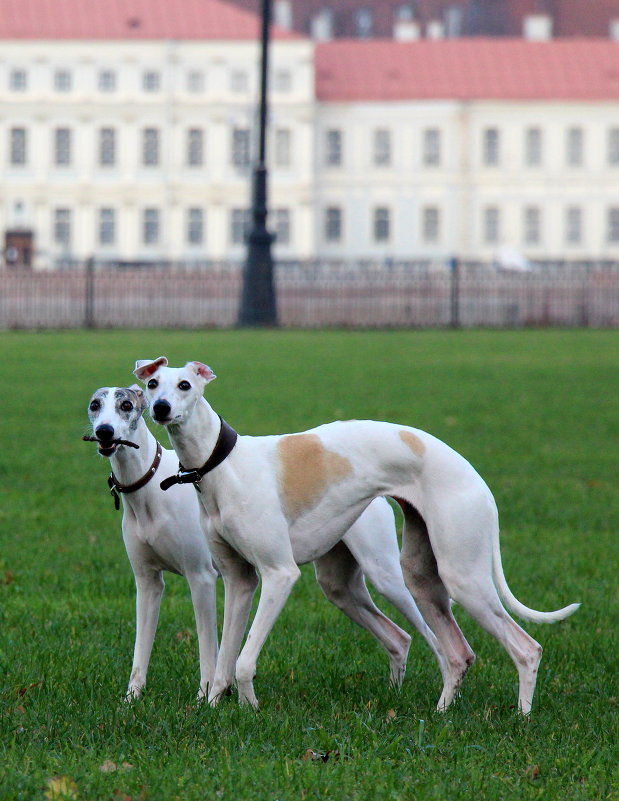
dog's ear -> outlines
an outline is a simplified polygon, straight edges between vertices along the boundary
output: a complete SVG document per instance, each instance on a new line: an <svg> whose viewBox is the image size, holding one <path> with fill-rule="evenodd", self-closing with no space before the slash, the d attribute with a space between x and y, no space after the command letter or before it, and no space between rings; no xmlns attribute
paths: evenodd
<svg viewBox="0 0 619 801"><path fill-rule="evenodd" d="M198 361L187 362L185 367L194 371L196 375L200 377L204 381L205 385L216 378L216 375L210 367Z"/></svg>
<svg viewBox="0 0 619 801"><path fill-rule="evenodd" d="M168 364L167 357L161 356L154 360L137 360L133 374L141 381L146 382L150 376L152 376L159 368Z"/></svg>
<svg viewBox="0 0 619 801"><path fill-rule="evenodd" d="M147 402L143 391L137 384L133 384L129 389L134 392L137 397L138 401L138 407L142 412L146 408Z"/></svg>

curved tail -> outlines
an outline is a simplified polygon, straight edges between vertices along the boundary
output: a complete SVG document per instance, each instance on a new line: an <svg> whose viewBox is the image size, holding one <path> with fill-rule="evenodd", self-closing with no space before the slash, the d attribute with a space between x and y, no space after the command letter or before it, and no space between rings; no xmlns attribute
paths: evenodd
<svg viewBox="0 0 619 801"><path fill-rule="evenodd" d="M512 593L506 581L502 567L498 531L494 535L493 548L493 578L497 591L508 608L515 614L524 619L538 623L552 623L560 621L571 615L580 607L580 603L574 603L560 609L550 612L543 612L531 609L520 602Z"/></svg>

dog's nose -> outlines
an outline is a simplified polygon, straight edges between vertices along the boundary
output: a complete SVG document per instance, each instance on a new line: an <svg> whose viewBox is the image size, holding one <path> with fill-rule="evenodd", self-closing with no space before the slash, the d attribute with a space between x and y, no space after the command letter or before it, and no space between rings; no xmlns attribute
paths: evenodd
<svg viewBox="0 0 619 801"><path fill-rule="evenodd" d="M165 421L170 415L171 410L171 406L169 402L165 400L157 400L153 405L152 409L153 411L153 416L156 421Z"/></svg>
<svg viewBox="0 0 619 801"><path fill-rule="evenodd" d="M102 424L96 428L95 433L98 439L102 442L108 442L114 438L114 434L115 432L113 426L106 424Z"/></svg>

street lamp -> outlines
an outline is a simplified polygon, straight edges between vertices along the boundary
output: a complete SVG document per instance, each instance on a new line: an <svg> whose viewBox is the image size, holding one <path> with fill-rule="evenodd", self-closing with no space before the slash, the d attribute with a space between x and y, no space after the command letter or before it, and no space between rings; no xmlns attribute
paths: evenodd
<svg viewBox="0 0 619 801"><path fill-rule="evenodd" d="M247 254L243 275L243 285L239 321L240 326L277 326L276 300L273 279L273 262L271 247L274 237L266 228L267 208L266 130L267 122L267 95L269 28L271 13L271 0L262 0L261 9L261 55L260 78L259 137L258 157L253 169L252 178L252 225L246 239L247 245Z"/></svg>

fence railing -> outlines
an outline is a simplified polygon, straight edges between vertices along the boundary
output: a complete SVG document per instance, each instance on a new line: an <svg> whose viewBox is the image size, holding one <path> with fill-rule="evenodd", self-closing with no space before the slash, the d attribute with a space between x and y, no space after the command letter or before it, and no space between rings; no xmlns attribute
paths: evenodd
<svg viewBox="0 0 619 801"><path fill-rule="evenodd" d="M315 262L278 263L275 278L280 326L289 327L471 327L476 326L509 327L540 326L619 327L619 262L562 262L537 264L522 272L500 270L489 264L468 262ZM96 328L223 328L236 326L243 270L239 264L211 263L132 267L86 265L65 270L42 272L0 269L0 329Z"/></svg>

